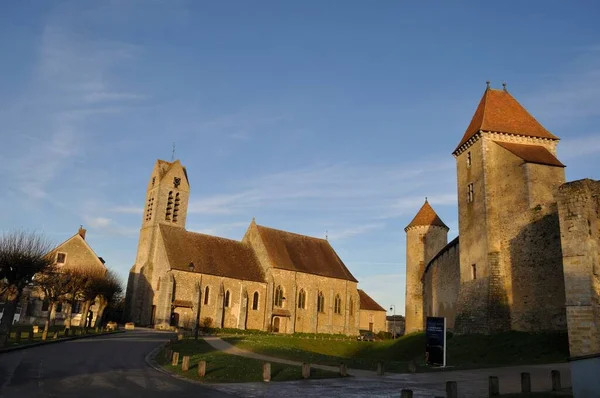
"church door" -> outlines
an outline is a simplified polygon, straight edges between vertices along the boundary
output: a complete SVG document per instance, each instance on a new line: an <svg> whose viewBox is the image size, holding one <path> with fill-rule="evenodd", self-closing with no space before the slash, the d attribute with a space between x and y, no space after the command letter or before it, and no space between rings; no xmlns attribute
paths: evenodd
<svg viewBox="0 0 600 398"><path fill-rule="evenodd" d="M273 320L273 332L278 333L280 329L280 319L279 317L275 317Z"/></svg>

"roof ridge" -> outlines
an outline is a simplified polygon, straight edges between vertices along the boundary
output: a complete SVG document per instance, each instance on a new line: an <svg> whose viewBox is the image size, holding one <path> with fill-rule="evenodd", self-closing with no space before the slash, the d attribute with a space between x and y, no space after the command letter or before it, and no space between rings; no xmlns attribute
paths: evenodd
<svg viewBox="0 0 600 398"><path fill-rule="evenodd" d="M198 235L199 236L203 236L220 240L229 241L242 244L246 246L243 242L235 239L232 239L218 236L199 232L191 231L175 226L164 224L159 224L161 227L170 228L183 231L184 232L188 234Z"/></svg>
<svg viewBox="0 0 600 398"><path fill-rule="evenodd" d="M306 238L313 239L321 240L327 242L329 241L326 239L312 236L298 233L284 230L265 226L264 225L256 224L257 227L262 228L269 229L275 231L281 232L298 236Z"/></svg>

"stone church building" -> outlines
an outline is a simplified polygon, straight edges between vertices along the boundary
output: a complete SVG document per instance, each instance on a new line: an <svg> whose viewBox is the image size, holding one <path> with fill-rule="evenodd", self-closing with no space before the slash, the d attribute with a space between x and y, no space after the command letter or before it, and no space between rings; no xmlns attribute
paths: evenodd
<svg viewBox="0 0 600 398"><path fill-rule="evenodd" d="M564 282L569 279L563 264L563 248L572 243L568 237L570 230L559 217L559 208L571 199L562 192L570 192L565 183L565 166L557 157L558 138L547 130L506 90L492 89L488 86L465 133L453 153L457 167L458 218L459 236L448 243L448 228L426 201L406 229L406 333L423 330L426 316L442 316L447 318L448 327L458 333L489 333L508 330L529 331L563 331L567 329L568 302ZM597 213L586 221L597 236ZM592 281L586 286L597 300L600 282L594 289ZM587 180L591 186L598 187L598 182Z"/></svg>
<svg viewBox="0 0 600 398"><path fill-rule="evenodd" d="M137 324L164 329L174 326L193 329L196 325L225 328L253 329L283 333L335 333L358 335L360 303L356 280L327 240L275 229L259 225L253 219L241 241L187 231L185 225L190 188L186 170L179 161L169 162L157 160L147 187L146 201L139 241L136 261L131 269L127 287L126 317Z"/></svg>

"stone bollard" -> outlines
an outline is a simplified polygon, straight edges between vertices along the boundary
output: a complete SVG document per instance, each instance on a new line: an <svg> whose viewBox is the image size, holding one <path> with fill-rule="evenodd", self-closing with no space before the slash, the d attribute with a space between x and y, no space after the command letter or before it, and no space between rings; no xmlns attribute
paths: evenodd
<svg viewBox="0 0 600 398"><path fill-rule="evenodd" d="M413 391L408 389L402 389L401 392L401 398L412 398L413 396Z"/></svg>
<svg viewBox="0 0 600 398"><path fill-rule="evenodd" d="M557 370L553 370L551 371L552 391L560 391L561 389L561 383L560 372Z"/></svg>
<svg viewBox="0 0 600 398"><path fill-rule="evenodd" d="M383 376L385 371L383 362L378 362L377 365L377 375L379 376Z"/></svg>
<svg viewBox="0 0 600 398"><path fill-rule="evenodd" d="M525 373L521 373L521 389L523 393L527 393L531 392L531 384L530 373L523 372Z"/></svg>
<svg viewBox="0 0 600 398"><path fill-rule="evenodd" d="M340 363L340 372L339 370L340 376L345 377L347 376L347 367L345 363Z"/></svg>
<svg viewBox="0 0 600 398"><path fill-rule="evenodd" d="M189 370L189 366L190 358L189 356L183 356L182 363L182 369L183 371L187 371Z"/></svg>
<svg viewBox="0 0 600 398"><path fill-rule="evenodd" d="M177 340L183 340L183 336L184 338L183 333L182 335L181 333L177 335Z"/></svg>
<svg viewBox="0 0 600 398"><path fill-rule="evenodd" d="M446 394L447 398L458 398L457 385L458 384L454 381L447 381L446 384Z"/></svg>
<svg viewBox="0 0 600 398"><path fill-rule="evenodd" d="M58 331L55 331L53 337L53 339L58 339Z"/></svg>
<svg viewBox="0 0 600 398"><path fill-rule="evenodd" d="M499 381L498 377L494 376L490 376L489 379L489 397L496 397L500 395L499 392Z"/></svg>
<svg viewBox="0 0 600 398"><path fill-rule="evenodd" d="M200 377L204 377L206 373L206 361L199 361L198 366L198 376Z"/></svg>
<svg viewBox="0 0 600 398"><path fill-rule="evenodd" d="M173 366L177 366L179 361L179 352L174 352L172 358L172 364Z"/></svg>
<svg viewBox="0 0 600 398"><path fill-rule="evenodd" d="M265 382L269 382L271 379L271 364L269 363L264 363L263 366L263 379Z"/></svg>
<svg viewBox="0 0 600 398"><path fill-rule="evenodd" d="M302 376L304 379L308 379L310 377L311 369L310 364L308 363L303 363L302 366Z"/></svg>

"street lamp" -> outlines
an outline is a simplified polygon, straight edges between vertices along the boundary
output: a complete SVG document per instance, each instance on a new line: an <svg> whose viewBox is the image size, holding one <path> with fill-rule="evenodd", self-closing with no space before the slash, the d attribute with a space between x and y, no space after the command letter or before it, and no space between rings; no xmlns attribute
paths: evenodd
<svg viewBox="0 0 600 398"><path fill-rule="evenodd" d="M395 305L392 304L390 308L390 310L391 312L393 308L393 327L392 329L393 339L395 339L396 333L395 322L396 320L395 315L396 317L395 310Z"/></svg>

